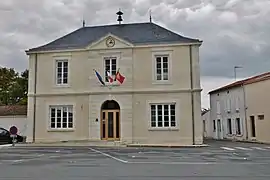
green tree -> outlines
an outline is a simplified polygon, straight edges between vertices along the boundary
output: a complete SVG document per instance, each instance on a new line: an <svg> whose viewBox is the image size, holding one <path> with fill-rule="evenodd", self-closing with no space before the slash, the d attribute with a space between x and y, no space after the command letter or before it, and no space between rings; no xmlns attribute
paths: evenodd
<svg viewBox="0 0 270 180"><path fill-rule="evenodd" d="M0 68L0 104L3 105L9 105L20 104L24 105L27 104L27 100L28 82L28 70L26 70L19 75L18 71L17 73L13 68Z"/></svg>

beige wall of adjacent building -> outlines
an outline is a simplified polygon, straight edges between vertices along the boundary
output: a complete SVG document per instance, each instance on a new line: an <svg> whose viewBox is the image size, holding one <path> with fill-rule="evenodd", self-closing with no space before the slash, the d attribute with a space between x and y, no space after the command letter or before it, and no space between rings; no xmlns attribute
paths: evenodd
<svg viewBox="0 0 270 180"><path fill-rule="evenodd" d="M74 140L83 139L100 139L100 122L96 122L96 118L100 119L100 108L102 103L110 98L114 98L120 105L121 111L121 137L123 141L130 142L150 143L179 142L186 144L192 143L192 128L190 70L190 51L189 46L180 46L148 47L132 48L127 44L117 39L115 49L106 49L103 41L85 50L70 52L39 53L36 57L34 54L29 56L29 77L28 126L30 137L33 129L34 101L34 87L35 57L37 62L36 117L36 141ZM150 123L149 110L147 103L151 101L160 102L169 101L177 101L177 110L178 130L173 130L154 131L148 129L148 123ZM54 105L57 104L70 104L74 105L75 130L66 132L58 131L48 131L49 105ZM197 143L202 143L202 132L201 109L199 58L199 46L195 44L192 48L193 89L196 89L194 96L195 139ZM95 69L104 77L104 62L103 58L107 56L113 56L117 57L117 66L122 74L126 77L125 83L110 90L101 86L92 70ZM169 81L165 83L154 82L154 56L159 54L169 54ZM69 86L57 86L55 82L56 78L55 63L57 59L69 59ZM112 96L108 97L110 93Z"/></svg>
<svg viewBox="0 0 270 180"><path fill-rule="evenodd" d="M249 84L245 85L245 89L247 102L247 112L248 136L250 140L257 140L255 141L270 143L270 113L269 109L270 105L270 94L269 96L270 88L270 80L264 80L266 81L255 82L257 83ZM250 116L254 116L255 120L255 125L256 137L252 137L252 133ZM260 119L258 116L263 114L264 118L265 119Z"/></svg>

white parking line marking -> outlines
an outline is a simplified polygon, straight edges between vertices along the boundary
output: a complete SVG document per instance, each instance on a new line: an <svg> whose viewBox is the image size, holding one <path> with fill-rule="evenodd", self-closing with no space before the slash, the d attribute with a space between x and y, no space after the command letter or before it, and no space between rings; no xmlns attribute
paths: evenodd
<svg viewBox="0 0 270 180"><path fill-rule="evenodd" d="M95 149L91 148L88 149L90 150L97 153L101 154L105 156L113 159L120 162L124 163L128 163L128 161L120 159L116 157L112 156L108 154Z"/></svg>
<svg viewBox="0 0 270 180"><path fill-rule="evenodd" d="M227 147L220 147L225 150L234 151L235 149Z"/></svg>
<svg viewBox="0 0 270 180"><path fill-rule="evenodd" d="M245 150L252 150L252 149L241 147L235 147L236 149Z"/></svg>
<svg viewBox="0 0 270 180"><path fill-rule="evenodd" d="M233 162L128 162L128 164L154 164L171 165L216 165L233 164L250 165L266 165L269 163L264 163L248 162L238 162L240 163L235 162L231 163Z"/></svg>
<svg viewBox="0 0 270 180"><path fill-rule="evenodd" d="M266 150L266 149L259 147L252 147L253 149L262 150Z"/></svg>

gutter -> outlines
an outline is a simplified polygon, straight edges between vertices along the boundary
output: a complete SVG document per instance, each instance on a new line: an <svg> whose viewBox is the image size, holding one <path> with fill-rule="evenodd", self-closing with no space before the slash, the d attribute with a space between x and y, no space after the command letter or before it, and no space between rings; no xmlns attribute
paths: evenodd
<svg viewBox="0 0 270 180"><path fill-rule="evenodd" d="M192 108L191 106L192 114L192 144L195 145L195 121L194 106L194 96L193 87L194 89L193 84L193 63L192 59L193 61L192 50L192 45L189 45L190 62L190 80L191 96L191 102Z"/></svg>
<svg viewBox="0 0 270 180"><path fill-rule="evenodd" d="M34 79L34 98L33 96L34 100L33 105L34 106L33 109L34 107L33 118L33 143L35 142L36 136L36 97L37 81L37 54L35 54L35 58L34 62L35 64Z"/></svg>
<svg viewBox="0 0 270 180"><path fill-rule="evenodd" d="M244 84L242 84L243 94L244 98L243 96L244 100L244 111L245 123L245 127L246 131L245 129L246 133L245 131L246 136L246 140L248 140L248 127L247 123L248 125L247 120L247 114L246 99L246 94Z"/></svg>

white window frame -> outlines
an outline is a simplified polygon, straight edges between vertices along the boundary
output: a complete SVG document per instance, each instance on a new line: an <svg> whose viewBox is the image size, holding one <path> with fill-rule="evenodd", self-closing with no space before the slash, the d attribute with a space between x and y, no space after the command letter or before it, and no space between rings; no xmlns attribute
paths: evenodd
<svg viewBox="0 0 270 180"><path fill-rule="evenodd" d="M149 125L150 129L176 129L178 127L177 118L177 108L176 103L149 103L150 107L150 121ZM157 109L158 105L162 105L162 127L158 127L158 111ZM169 122L169 126L165 126L164 123L165 125L164 114L164 105L168 105L168 110ZM175 126L171 126L171 105L174 105L175 107L174 112L175 110L174 118L175 116ZM153 128L152 123L152 108L153 104L155 107L155 120L156 124Z"/></svg>
<svg viewBox="0 0 270 180"><path fill-rule="evenodd" d="M172 82L172 50L168 49L160 48L162 49L153 49L152 52L152 78L153 84L171 84ZM163 77L163 68L161 74L162 79L160 80L157 79L157 57L162 57L167 57L168 61L168 80L164 80ZM163 62L163 58L162 58L162 62ZM162 64L163 67L163 63Z"/></svg>
<svg viewBox="0 0 270 180"><path fill-rule="evenodd" d="M49 105L49 112L48 129L49 131L70 130L74 130L75 128L75 113L74 108L75 106L71 104L72 105L68 104L69 105ZM63 127L63 109L67 107L67 127ZM61 109L61 127L57 127L57 109ZM52 125L52 121L51 110L54 109L55 109L55 125L54 127L50 126ZM69 114L68 114L71 110L72 114L72 127L69 127Z"/></svg>
<svg viewBox="0 0 270 180"><path fill-rule="evenodd" d="M59 59L55 59L55 82L56 86L69 86L70 82L70 67L69 69L70 65L70 60L67 58L57 58ZM61 62L62 63L61 82L62 83L58 83L58 62ZM67 83L62 82L64 81L64 62L65 62L69 63L66 65L68 66L67 69Z"/></svg>
<svg viewBox="0 0 270 180"><path fill-rule="evenodd" d="M169 81L169 55L156 55L155 58L155 80L158 81ZM157 59L160 58L161 62L161 79L158 79L157 68ZM165 79L164 70L164 66L163 68L164 62L163 62L165 57L166 59L167 57L167 68L168 70L167 75L167 79Z"/></svg>
<svg viewBox="0 0 270 180"><path fill-rule="evenodd" d="M103 65L104 81L105 83L109 83L109 81L106 81L107 74L106 69L106 61L109 60L110 60L110 68L109 72L112 76L114 79L115 77L114 73L113 75L112 72L112 60L115 59L116 61L116 68L115 73L117 72L118 68L118 64L119 58L116 56L104 56L103 59L103 64L105 65Z"/></svg>

